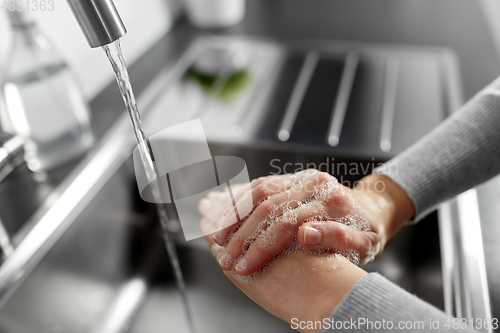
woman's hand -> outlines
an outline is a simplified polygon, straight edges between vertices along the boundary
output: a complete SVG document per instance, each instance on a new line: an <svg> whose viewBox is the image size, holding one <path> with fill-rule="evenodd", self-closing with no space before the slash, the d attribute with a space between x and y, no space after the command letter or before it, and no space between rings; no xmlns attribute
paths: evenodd
<svg viewBox="0 0 500 333"><path fill-rule="evenodd" d="M330 316L334 309L348 292L366 273L343 257L320 255L306 252L294 252L276 259L262 272L249 278L240 276L231 271L225 273L231 281L255 302L277 317L291 324L310 321L322 321ZM205 201L204 218L201 223L202 230L217 260L224 252L224 248L215 243L212 234L221 221L216 219L222 216L221 207L230 200L228 192L212 192ZM313 332L318 330L298 329L303 332Z"/></svg>
<svg viewBox="0 0 500 333"><path fill-rule="evenodd" d="M230 200L226 200L225 214L219 213L224 225L230 226L215 233L214 240L218 245L226 247L219 257L219 264L225 270L229 271L234 267L238 274L244 276L252 274L257 271L289 245L295 237L304 248L339 252L343 253L354 261L366 262L372 260L384 247L387 242L413 214L413 205L402 189L388 178L381 175L371 175L361 180L353 190L338 183L335 178L326 173L313 170L307 170L293 175L275 176L260 178L245 186L235 196L236 205L247 196L252 196L255 207L247 217L238 222L231 205ZM200 202L201 213L208 202Z"/></svg>

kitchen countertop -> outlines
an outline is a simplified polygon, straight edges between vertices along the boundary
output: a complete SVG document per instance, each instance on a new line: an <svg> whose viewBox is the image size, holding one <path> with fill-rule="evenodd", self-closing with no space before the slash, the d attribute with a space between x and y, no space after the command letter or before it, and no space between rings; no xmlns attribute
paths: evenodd
<svg viewBox="0 0 500 333"><path fill-rule="evenodd" d="M231 28L212 32L223 34L242 34L284 39L314 39L358 41L373 43L419 45L446 47L455 51L459 60L465 99L468 99L497 76L500 70L499 58L492 43L491 35L483 18L479 2L467 0L387 0L383 1L363 0L249 0L247 7L247 14L244 22ZM181 53L193 37L202 32L190 26L185 19L180 19L174 28L130 67L130 75L136 94L140 94L161 68ZM49 181L43 184L31 183L28 193L19 193L17 198L24 196L29 199L4 201L14 191L19 192L18 181L26 178L25 170L16 171L0 185L0 199L5 209L0 209L0 217L5 220L20 218L26 220L51 191L71 170L71 166L58 169L49 176ZM493 314L500 317L500 283L492 278L500 276L500 265L495 263L495 254L500 254L498 214L492 214L492 205L486 205L482 198L494 192L499 201L498 187L481 186L479 193L486 260ZM122 113L124 108L116 84L112 81L91 103L94 129L97 137L101 137L110 126ZM29 209L23 205L27 202L31 203ZM9 208L5 207L5 202L9 202Z"/></svg>

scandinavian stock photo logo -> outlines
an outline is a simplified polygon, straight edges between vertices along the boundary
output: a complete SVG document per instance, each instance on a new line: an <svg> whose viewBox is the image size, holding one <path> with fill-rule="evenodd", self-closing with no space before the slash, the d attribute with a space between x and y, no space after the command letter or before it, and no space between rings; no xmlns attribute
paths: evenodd
<svg viewBox="0 0 500 333"><path fill-rule="evenodd" d="M250 184L249 175L245 161L239 157L231 156L212 156L209 147L200 118L170 127L150 136L149 141L151 151L154 158L153 162L156 172L154 181L160 190L160 197L153 195L153 183L149 181L141 159L139 147L136 147L133 154L134 166L138 188L142 199L147 202L159 204L174 204L178 214L180 222L186 241L192 240L206 235L199 226L202 215L198 211L198 204L210 191L218 191L227 192L231 198L231 202L235 204L233 187L238 184ZM249 214L253 206L252 196L246 196L237 201L234 207L235 214L239 217L243 217ZM214 232L229 226L227 225L220 225Z"/></svg>

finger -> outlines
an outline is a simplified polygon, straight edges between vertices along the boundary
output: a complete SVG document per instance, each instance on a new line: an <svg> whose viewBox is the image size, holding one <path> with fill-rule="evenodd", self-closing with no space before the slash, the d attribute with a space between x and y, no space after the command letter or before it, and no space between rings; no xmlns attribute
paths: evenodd
<svg viewBox="0 0 500 333"><path fill-rule="evenodd" d="M242 198L251 194L253 202L256 204L270 196L280 193L289 189L293 184L298 182L308 175L319 172L315 170L311 169L310 170L306 170L293 175L280 175L264 177L259 178L251 182L251 187L250 191L242 192L235 196L235 201L237 202L242 200ZM246 216L241 216L242 219Z"/></svg>
<svg viewBox="0 0 500 333"><path fill-rule="evenodd" d="M214 256L217 262L221 261L220 260L220 257L225 253L224 248L220 246L215 243L212 236L216 226L215 227L214 223L209 220L205 218L203 218L200 222L200 227L209 246L213 256Z"/></svg>
<svg viewBox="0 0 500 333"><path fill-rule="evenodd" d="M310 169L291 175L281 175L262 177L254 180L250 183L251 187L243 186L238 193L234 195L235 206L229 205L224 209L224 218L219 228L221 231L215 234L215 242L222 246L226 244L228 236L234 228L229 227L233 225L239 220L242 221L253 211L254 207L258 205L263 201L276 194L286 191L291 187L299 184L306 179L315 175L320 174L320 172L314 169ZM334 179L330 175L329 178Z"/></svg>
<svg viewBox="0 0 500 333"><path fill-rule="evenodd" d="M261 233L245 254L236 264L235 270L239 275L246 276L254 273L260 269L273 257L285 249L296 236L299 226L305 221L314 217L320 218L325 215L321 205L309 204L300 207L296 209L296 216L288 216L291 214L286 214L276 219L271 226ZM231 267L223 267L227 269L231 269Z"/></svg>
<svg viewBox="0 0 500 333"><path fill-rule="evenodd" d="M352 212L356 205L356 201L353 197L348 188L340 185L330 186L327 193L324 193L323 196L317 198L317 200L321 201L324 205L326 211L329 216L333 218L339 218L344 217Z"/></svg>
<svg viewBox="0 0 500 333"><path fill-rule="evenodd" d="M347 251L352 250L360 253L361 259L365 258L375 242L374 233L359 231L340 223L329 221L324 222L318 221L314 221L312 222L307 222L300 226L297 236L299 243L306 248L319 248L329 250Z"/></svg>
<svg viewBox="0 0 500 333"><path fill-rule="evenodd" d="M257 178L251 181L251 185L253 189L254 188L258 186L268 182L275 179L285 179L289 178L297 182L301 181L302 178L306 176L312 174L317 173L320 171L313 169L307 169L293 174L275 175Z"/></svg>
<svg viewBox="0 0 500 333"><path fill-rule="evenodd" d="M238 184L231 184L229 188L229 186L225 187L224 192L228 192L230 188L233 194L233 195L237 195L241 190L251 185L249 184L251 183L242 183Z"/></svg>
<svg viewBox="0 0 500 333"><path fill-rule="evenodd" d="M227 193L222 191L210 191L209 193L208 191L207 198L208 198L212 200L218 200L216 201L225 200L227 199Z"/></svg>
<svg viewBox="0 0 500 333"><path fill-rule="evenodd" d="M231 201L229 193L217 191L213 191L208 193L206 198L202 198L198 204L198 209L201 214L212 221L221 221L223 216L222 212L227 203Z"/></svg>
<svg viewBox="0 0 500 333"><path fill-rule="evenodd" d="M209 245L210 246L211 246L215 243L212 236L213 232L213 227L211 221L206 218L202 218L200 222L200 228L203 234Z"/></svg>
<svg viewBox="0 0 500 333"><path fill-rule="evenodd" d="M273 176L267 177L263 180L257 182L251 183L251 187L250 191L240 192L235 198L235 202L237 203L243 200L243 198L251 195L252 201L256 204L261 201L271 196L282 192L287 190L290 186L292 180L289 175L282 175L278 176ZM241 216L242 219L246 216Z"/></svg>
<svg viewBox="0 0 500 333"><path fill-rule="evenodd" d="M229 193L228 192L218 191L210 191L205 198L215 203L217 208L223 207L227 205L231 202L231 197Z"/></svg>
<svg viewBox="0 0 500 333"><path fill-rule="evenodd" d="M224 211L224 216L221 221L219 229L221 230L214 235L216 243L222 246L226 244L227 237L232 230L232 226L240 220L243 220L253 209L254 205L271 196L282 192L287 189L291 182L290 177L278 176L267 177L267 180L259 179L256 186L252 188L248 187L244 187L235 197L235 206L229 204Z"/></svg>
<svg viewBox="0 0 500 333"><path fill-rule="evenodd" d="M223 216L227 216L231 210L236 214L237 213L239 218L242 219L243 213L246 208L249 212L253 207L253 203L249 195L251 192L251 184L247 183L236 190L232 190L231 194L232 198L231 204L227 206L223 213ZM246 199L241 200L242 197Z"/></svg>
<svg viewBox="0 0 500 333"><path fill-rule="evenodd" d="M234 199L236 202L242 197L246 195L251 192L255 188L261 186L265 184L273 184L276 182L280 182L287 178L286 176L279 175L275 175L273 176L261 177L254 180L249 183L245 184L247 186L244 186L237 191L233 191Z"/></svg>
<svg viewBox="0 0 500 333"><path fill-rule="evenodd" d="M257 208L267 199L289 190L294 187L296 191L301 191L310 194L316 191L318 185L328 182L338 184L337 180L331 176L313 169L309 169L292 175L276 176L261 178L252 183L252 187L251 193L242 191L236 199L236 209L230 209L226 210L225 215L220 227L221 231L215 234L215 241L220 245L226 245L228 236L233 229L228 227L234 225L238 220L242 221L254 211L254 203ZM292 201L291 193L286 193ZM252 196L251 200L248 196Z"/></svg>
<svg viewBox="0 0 500 333"><path fill-rule="evenodd" d="M201 214L205 216L206 215L212 210L213 206L213 205L210 199L206 198L202 198L198 204L198 209Z"/></svg>
<svg viewBox="0 0 500 333"><path fill-rule="evenodd" d="M221 210L222 204L220 199L222 196L212 194L204 198L199 202L198 207L203 216L200 222L200 228L204 236L207 240L210 246L213 247L215 244L213 237L213 234L218 231L218 222L222 219L222 215ZM218 192L223 193L225 197L229 197L229 193ZM213 252L215 257L215 253Z"/></svg>
<svg viewBox="0 0 500 333"><path fill-rule="evenodd" d="M315 194L317 187L330 180L331 176L322 174L318 174L318 176L307 178L304 182L299 184L287 192L280 193L261 203L241 226L231 239L226 249L229 255L236 259L241 254L244 244L253 233L257 231L260 224L270 218L276 218L282 215L283 211L293 209L299 206L299 204L308 200ZM265 228L265 224L261 226ZM217 234L214 236L217 238Z"/></svg>
<svg viewBox="0 0 500 333"><path fill-rule="evenodd" d="M255 203L257 203L269 196L285 191L291 187L291 186L299 183L305 179L315 174L319 173L319 171L312 169L308 169L303 171L292 174L279 175L263 177L256 179L251 182L252 198ZM235 199L237 201L243 196L249 193L240 193L240 195L236 196Z"/></svg>

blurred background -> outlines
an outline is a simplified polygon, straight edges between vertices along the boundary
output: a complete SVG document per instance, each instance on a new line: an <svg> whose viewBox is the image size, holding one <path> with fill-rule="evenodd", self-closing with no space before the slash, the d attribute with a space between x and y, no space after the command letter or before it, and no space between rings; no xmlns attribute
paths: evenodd
<svg viewBox="0 0 500 333"><path fill-rule="evenodd" d="M114 79L107 60L100 52L95 52L89 48L67 3L63 2L56 2L52 11L46 10L31 11L30 13L36 20L38 25L47 35L61 54L71 66L79 79L86 97L91 99ZM129 32L126 39L122 41L125 55L128 61L132 62L136 60L173 26L175 19L181 12L182 8L180 0L154 1L147 0L140 3L118 0L115 4L127 26ZM6 11L0 17L0 25L3 32L0 37L1 63L4 64L8 55L10 43L12 42L12 35Z"/></svg>

